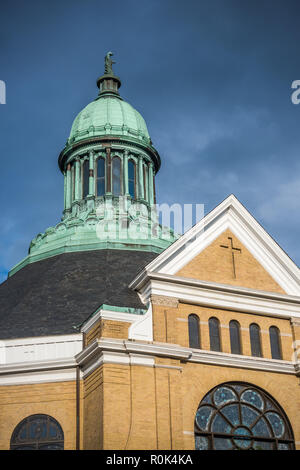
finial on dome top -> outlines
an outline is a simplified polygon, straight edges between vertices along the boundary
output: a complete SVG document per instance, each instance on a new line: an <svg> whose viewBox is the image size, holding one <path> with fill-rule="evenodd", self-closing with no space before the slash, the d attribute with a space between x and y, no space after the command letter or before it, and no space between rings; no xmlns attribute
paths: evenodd
<svg viewBox="0 0 300 470"><path fill-rule="evenodd" d="M111 58L112 55L113 57L113 53L112 52L108 52L105 57L105 74L115 75L114 74L112 69L112 65L116 63Z"/></svg>
<svg viewBox="0 0 300 470"><path fill-rule="evenodd" d="M114 73L112 69L112 65L116 63L112 59L113 54L110 50L105 56L105 66L104 75L98 78L97 83L99 90L99 97L106 95L112 95L116 96L121 99L119 95L118 89L119 89L121 85L121 81L118 77L114 75Z"/></svg>

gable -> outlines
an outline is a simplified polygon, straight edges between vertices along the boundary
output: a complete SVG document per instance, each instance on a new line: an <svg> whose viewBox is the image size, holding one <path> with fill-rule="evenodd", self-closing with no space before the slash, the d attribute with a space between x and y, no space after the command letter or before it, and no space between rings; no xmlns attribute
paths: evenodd
<svg viewBox="0 0 300 470"><path fill-rule="evenodd" d="M207 247L175 274L179 276L220 283L266 291L282 293L286 293L280 286L233 233L230 229L227 229L219 236Z"/></svg>
<svg viewBox="0 0 300 470"><path fill-rule="evenodd" d="M230 195L220 204L145 267L144 271L139 274L131 284L131 287L143 277L143 273L155 273L180 277L190 277L205 281L232 285L270 292L284 293L295 296L300 296L300 272L297 266L266 231L245 208L234 195ZM235 259L235 274L232 265L232 251L236 252ZM231 238L233 247L241 250L231 250Z"/></svg>

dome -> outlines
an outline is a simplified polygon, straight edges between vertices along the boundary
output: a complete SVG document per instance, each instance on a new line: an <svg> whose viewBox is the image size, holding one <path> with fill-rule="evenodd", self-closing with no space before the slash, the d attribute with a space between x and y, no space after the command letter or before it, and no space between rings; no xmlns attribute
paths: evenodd
<svg viewBox="0 0 300 470"><path fill-rule="evenodd" d="M105 95L98 98L89 104L78 114L73 123L68 141L69 144L88 138L108 135L121 136L125 136L144 141L144 143L150 143L150 138L145 121L139 112L134 109L131 105L118 96L110 95Z"/></svg>

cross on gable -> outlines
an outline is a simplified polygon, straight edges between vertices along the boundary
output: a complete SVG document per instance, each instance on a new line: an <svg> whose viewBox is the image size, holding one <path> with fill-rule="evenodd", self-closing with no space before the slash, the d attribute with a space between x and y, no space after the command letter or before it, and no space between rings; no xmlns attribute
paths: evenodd
<svg viewBox="0 0 300 470"><path fill-rule="evenodd" d="M230 241L230 245L226 246L227 245L221 245L219 246L226 249L230 249L229 250L231 254L232 263L233 271L233 277L236 278L236 272L235 259L235 255L237 254L241 254L242 249L233 246L233 241L232 237L228 237L228 238Z"/></svg>

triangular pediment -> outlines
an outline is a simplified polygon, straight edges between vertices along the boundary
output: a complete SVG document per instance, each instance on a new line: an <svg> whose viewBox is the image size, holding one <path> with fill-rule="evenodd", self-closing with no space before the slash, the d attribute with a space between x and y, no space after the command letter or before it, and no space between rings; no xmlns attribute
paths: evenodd
<svg viewBox="0 0 300 470"><path fill-rule="evenodd" d="M145 268L147 272L154 272L182 277L243 287L258 290L300 296L300 280L299 269L295 264L238 200L234 195L230 196L181 237Z"/></svg>
<svg viewBox="0 0 300 470"><path fill-rule="evenodd" d="M224 232L211 242L211 244L203 250L175 274L183 277L239 286L259 290L282 293L286 293L281 287L256 259L245 246L228 227Z"/></svg>

